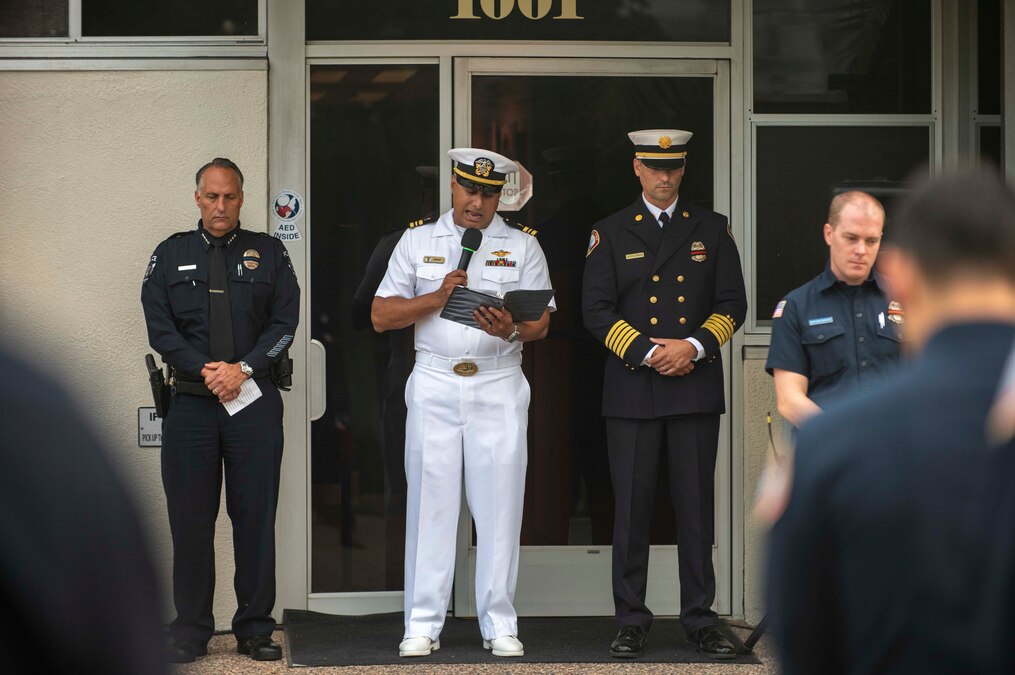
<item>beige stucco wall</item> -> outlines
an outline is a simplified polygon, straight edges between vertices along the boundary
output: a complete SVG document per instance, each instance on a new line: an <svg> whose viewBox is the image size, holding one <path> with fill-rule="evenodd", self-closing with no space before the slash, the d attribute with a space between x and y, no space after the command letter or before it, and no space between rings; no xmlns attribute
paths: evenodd
<svg viewBox="0 0 1015 675"><path fill-rule="evenodd" d="M214 155L228 156L238 163L245 175L244 227L266 229L267 123L267 72L262 71L116 72L1 72L0 82L0 190L5 203L0 222L0 322L4 346L51 371L75 394L110 448L139 503L169 593L171 546L160 474L159 449L137 447L137 407L152 405L142 358L149 350L139 299L140 284L149 257L158 242L173 232L193 227L198 216L192 196L194 171ZM217 626L227 629L234 610L232 548L224 506L219 519L215 613Z"/></svg>
<svg viewBox="0 0 1015 675"><path fill-rule="evenodd" d="M745 504L744 519L745 553L744 586L745 590L744 609L746 621L755 625L764 615L764 590L763 579L767 528L754 521L751 515L754 495L769 452L769 441L766 420L768 412L772 413L773 439L782 453L789 447L789 427L777 413L772 379L764 369L767 349L763 347L748 347L744 366L744 468Z"/></svg>

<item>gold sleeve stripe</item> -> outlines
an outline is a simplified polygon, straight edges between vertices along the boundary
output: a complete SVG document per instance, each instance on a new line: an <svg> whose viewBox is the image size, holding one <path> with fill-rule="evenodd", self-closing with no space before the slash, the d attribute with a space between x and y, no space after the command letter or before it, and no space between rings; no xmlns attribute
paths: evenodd
<svg viewBox="0 0 1015 675"><path fill-rule="evenodd" d="M625 321L620 320L614 324L608 333L604 342L608 348L622 358L630 344L641 334Z"/></svg>
<svg viewBox="0 0 1015 675"><path fill-rule="evenodd" d="M713 314L704 322L703 327L711 332L716 338L720 346L721 346L731 339L735 330L734 322L726 315Z"/></svg>

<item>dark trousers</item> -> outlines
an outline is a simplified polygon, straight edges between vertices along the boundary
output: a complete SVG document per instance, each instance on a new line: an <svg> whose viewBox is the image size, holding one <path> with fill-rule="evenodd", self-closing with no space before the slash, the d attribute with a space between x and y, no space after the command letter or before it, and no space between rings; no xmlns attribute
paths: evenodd
<svg viewBox="0 0 1015 675"><path fill-rule="evenodd" d="M232 521L237 609L231 624L237 640L271 632L276 626L271 614L275 601L275 545L274 526L278 497L283 441L281 396L268 379L257 381L264 395L231 418L215 397L177 395L163 424L162 471L173 543L173 594L177 616L169 628L176 638L208 642L215 628L212 610L215 579L214 548L215 521L218 515L224 466L227 513Z"/></svg>
<svg viewBox="0 0 1015 675"><path fill-rule="evenodd" d="M668 460L670 492L676 519L680 589L680 620L686 631L693 631L717 623L717 615L711 609L715 594L715 579L712 558L714 531L714 476L719 426L719 414L698 414L661 419L606 418L609 459L616 503L613 545L613 589L617 625L637 625L648 630L654 616L645 603L650 541L661 452L665 452Z"/></svg>

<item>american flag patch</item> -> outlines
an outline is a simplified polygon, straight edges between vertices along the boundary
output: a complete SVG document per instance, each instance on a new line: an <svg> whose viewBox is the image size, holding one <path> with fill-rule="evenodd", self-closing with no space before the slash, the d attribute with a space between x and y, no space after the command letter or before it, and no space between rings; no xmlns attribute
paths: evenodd
<svg viewBox="0 0 1015 675"><path fill-rule="evenodd" d="M786 304L786 300L781 300L777 305L773 313L772 318L780 318L783 314L784 309Z"/></svg>

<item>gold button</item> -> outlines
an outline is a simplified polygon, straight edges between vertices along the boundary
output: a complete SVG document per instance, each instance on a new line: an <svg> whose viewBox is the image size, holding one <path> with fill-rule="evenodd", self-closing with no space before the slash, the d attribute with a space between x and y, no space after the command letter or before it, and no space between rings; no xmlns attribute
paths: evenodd
<svg viewBox="0 0 1015 675"><path fill-rule="evenodd" d="M680 317L679 322L681 325L686 324L686 318L682 317Z"/></svg>
<svg viewBox="0 0 1015 675"><path fill-rule="evenodd" d="M658 319L654 317L653 316L650 320L650 322L652 325L656 325L658 323Z"/></svg>
<svg viewBox="0 0 1015 675"><path fill-rule="evenodd" d="M657 297L655 296L651 296L649 299L650 302L654 304L655 303L657 302Z"/></svg>
<svg viewBox="0 0 1015 675"><path fill-rule="evenodd" d="M659 282L660 278L658 275L653 275L652 277L652 281L655 282Z"/></svg>
<svg viewBox="0 0 1015 675"><path fill-rule="evenodd" d="M644 217L640 214L639 214L635 216L635 220L636 222L640 222L643 218Z"/></svg>
<svg viewBox="0 0 1015 675"><path fill-rule="evenodd" d="M684 276L682 275L678 275L677 280L677 281L682 283L684 280Z"/></svg>
<svg viewBox="0 0 1015 675"><path fill-rule="evenodd" d="M678 300L679 303L683 303L685 300L684 296L679 296L677 300Z"/></svg>

